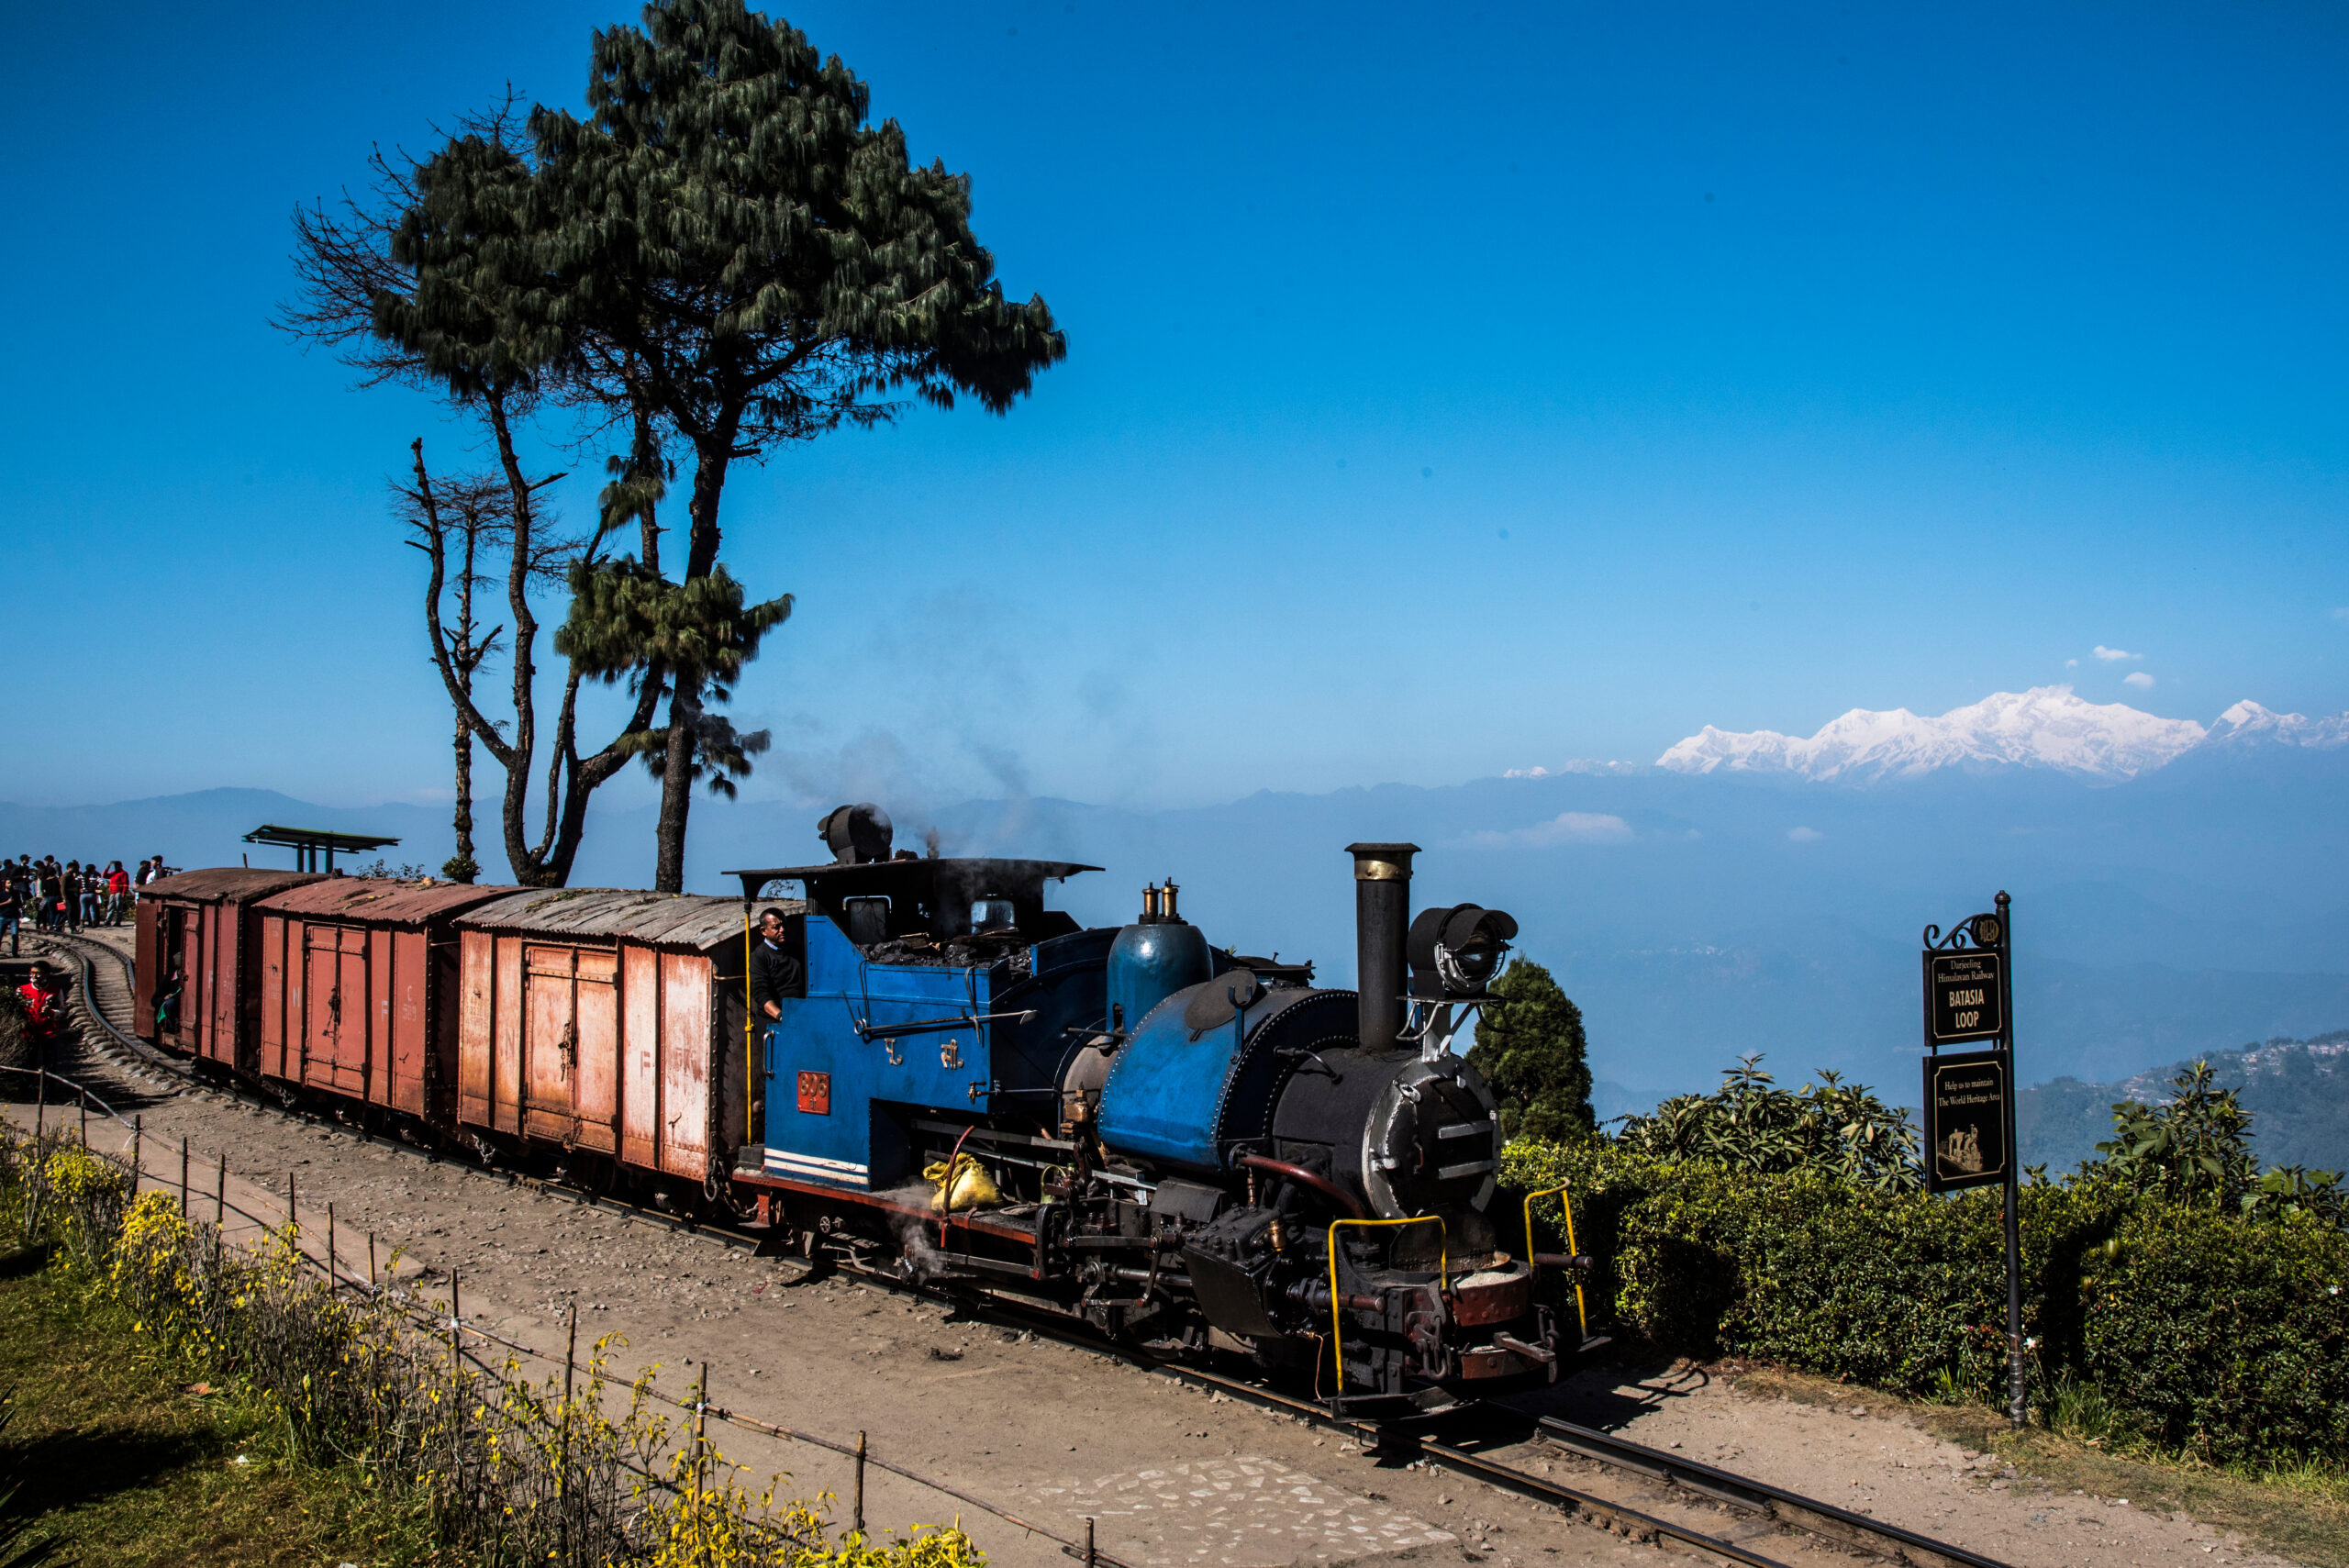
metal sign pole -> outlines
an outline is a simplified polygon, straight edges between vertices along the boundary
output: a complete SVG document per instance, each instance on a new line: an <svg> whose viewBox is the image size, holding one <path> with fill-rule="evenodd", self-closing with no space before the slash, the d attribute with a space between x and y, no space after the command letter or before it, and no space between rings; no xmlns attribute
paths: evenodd
<svg viewBox="0 0 2349 1568"><path fill-rule="evenodd" d="M1925 928L1922 945L1925 1043L1923 1122L1926 1191L1937 1194L1995 1184L2000 1187L2006 1272L2010 1422L2020 1429L2028 1415L2020 1234L2020 1188L2011 975L2010 896L2003 889L1996 896L1996 911L1961 919L1945 935L1938 925ZM1977 1048L1941 1054L1951 1044Z"/></svg>
<svg viewBox="0 0 2349 1568"><path fill-rule="evenodd" d="M2007 1172L2004 1186L2004 1220L2008 1302L2007 1319L2009 1367L2009 1417L2011 1428L2021 1430L2026 1420L2026 1379L2021 1315L2021 1273L2019 1211L2020 1189L2020 1161L2017 1142L2014 1054L2012 954L2013 947L2009 895L2002 889L1995 899L2001 933L2001 956L2005 959L2006 1027L2005 1051L2008 1068L2008 1089L2005 1106Z"/></svg>

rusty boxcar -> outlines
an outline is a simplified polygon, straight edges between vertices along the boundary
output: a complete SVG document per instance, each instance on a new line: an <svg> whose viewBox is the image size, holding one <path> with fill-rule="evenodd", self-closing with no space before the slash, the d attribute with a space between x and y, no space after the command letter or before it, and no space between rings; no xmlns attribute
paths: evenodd
<svg viewBox="0 0 2349 1568"><path fill-rule="evenodd" d="M295 886L324 880L317 873L239 868L210 868L161 879L138 890L134 1023L139 1036L232 1070L250 1071L257 1062L259 1003L252 907L259 900ZM159 1021L157 1003L177 990L177 1005Z"/></svg>
<svg viewBox="0 0 2349 1568"><path fill-rule="evenodd" d="M259 998L257 1072L263 1077L395 1112L443 1121L455 1084L459 968L456 917L520 890L511 887L334 877L274 894L255 904Z"/></svg>
<svg viewBox="0 0 2349 1568"><path fill-rule="evenodd" d="M456 1121L486 1150L557 1145L573 1157L604 1162L601 1175L722 1182L745 1135L747 1056L742 988L747 941L743 905L721 898L632 891L533 890L482 906L458 918L463 950Z"/></svg>

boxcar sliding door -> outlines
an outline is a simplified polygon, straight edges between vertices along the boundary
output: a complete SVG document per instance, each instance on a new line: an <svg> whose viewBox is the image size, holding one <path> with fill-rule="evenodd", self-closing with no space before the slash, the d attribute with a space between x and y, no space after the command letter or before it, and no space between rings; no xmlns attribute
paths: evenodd
<svg viewBox="0 0 2349 1568"><path fill-rule="evenodd" d="M300 1081L344 1095L363 1097L367 1087L371 1006L366 931L361 929L305 923L303 929L307 1028L304 1030Z"/></svg>
<svg viewBox="0 0 2349 1568"><path fill-rule="evenodd" d="M698 1181L707 1175L710 1151L711 1109L709 1071L712 1051L711 962L699 955L666 953L661 955L663 975L661 1040L663 1056L661 1090L661 1168L668 1173Z"/></svg>
<svg viewBox="0 0 2349 1568"><path fill-rule="evenodd" d="M523 1040L521 1072L525 1099L524 1129L529 1134L607 1152L614 1149L613 1059L618 1047L618 955L613 951L525 942L523 956Z"/></svg>

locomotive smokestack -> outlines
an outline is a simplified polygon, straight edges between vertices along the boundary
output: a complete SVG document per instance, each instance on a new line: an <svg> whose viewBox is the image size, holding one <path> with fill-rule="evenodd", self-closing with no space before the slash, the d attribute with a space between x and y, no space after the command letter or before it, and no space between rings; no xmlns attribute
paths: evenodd
<svg viewBox="0 0 2349 1568"><path fill-rule="evenodd" d="M1409 920L1411 859L1419 847L1407 843L1356 843L1347 847L1353 859L1356 887L1358 1031L1363 1046L1374 1049L1394 1046L1404 1023L1405 941Z"/></svg>

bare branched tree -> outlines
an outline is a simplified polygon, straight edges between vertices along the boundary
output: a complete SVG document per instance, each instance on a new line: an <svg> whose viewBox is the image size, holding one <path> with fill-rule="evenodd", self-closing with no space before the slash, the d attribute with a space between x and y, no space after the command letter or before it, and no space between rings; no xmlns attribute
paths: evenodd
<svg viewBox="0 0 2349 1568"><path fill-rule="evenodd" d="M475 595L495 588L504 578L488 571L513 548L512 505L504 480L492 474L462 474L428 484L422 471L421 438L411 448L419 471L416 483L392 484L396 514L413 535L407 542L428 557L431 568L425 596L428 622L438 622L452 675L463 698L473 698L475 673L496 652L505 627L483 628ZM470 884L480 873L474 853L472 773L473 731L462 708L457 711L454 739L454 804L455 855L440 868L448 879ZM526 574L536 588L554 588L565 583L571 564L584 557L592 541L580 536L542 532L534 539ZM443 610L444 587L454 614Z"/></svg>

